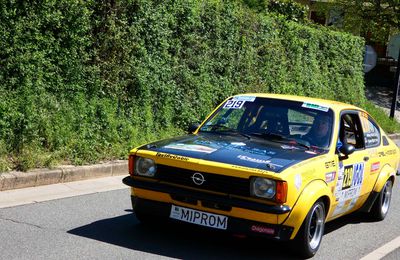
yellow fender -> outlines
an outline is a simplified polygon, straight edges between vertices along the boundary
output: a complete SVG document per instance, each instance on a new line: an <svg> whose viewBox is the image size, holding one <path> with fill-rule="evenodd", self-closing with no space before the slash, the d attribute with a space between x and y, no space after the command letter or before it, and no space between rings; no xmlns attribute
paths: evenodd
<svg viewBox="0 0 400 260"><path fill-rule="evenodd" d="M389 165L387 164L383 166L380 172L374 187L373 190L373 191L378 192L380 192L388 179L391 178L394 182L395 176L395 170Z"/></svg>
<svg viewBox="0 0 400 260"><path fill-rule="evenodd" d="M325 204L326 216L328 215L329 206L331 198L331 192L325 181L321 180L313 180L312 182L308 183L302 191L291 212L283 224L289 226L294 227L294 230L290 239L293 239L296 235L308 213L314 203L321 198Z"/></svg>

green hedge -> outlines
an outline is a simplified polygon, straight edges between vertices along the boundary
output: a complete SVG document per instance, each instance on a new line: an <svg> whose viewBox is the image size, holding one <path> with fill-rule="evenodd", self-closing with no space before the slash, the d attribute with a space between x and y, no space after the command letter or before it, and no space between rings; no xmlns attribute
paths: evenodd
<svg viewBox="0 0 400 260"><path fill-rule="evenodd" d="M180 133L189 123L201 120L218 103L228 96L240 92L264 92L287 93L334 99L360 105L364 103L362 63L363 40L349 35L330 31L321 27L312 28L269 15L258 14L242 6L239 2L218 0L180 0L170 1L144 0L82 1L78 0L12 1L0 2L0 172L13 168L22 169L65 163L79 164L114 158L124 158L131 147L158 138Z"/></svg>

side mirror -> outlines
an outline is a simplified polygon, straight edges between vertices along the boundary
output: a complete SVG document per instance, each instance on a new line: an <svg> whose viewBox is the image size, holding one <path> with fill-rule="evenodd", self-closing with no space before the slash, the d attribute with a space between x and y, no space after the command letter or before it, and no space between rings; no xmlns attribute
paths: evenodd
<svg viewBox="0 0 400 260"><path fill-rule="evenodd" d="M201 125L198 123L195 123L191 124L188 128L188 130L187 130L189 134L191 134L197 130L197 128Z"/></svg>
<svg viewBox="0 0 400 260"><path fill-rule="evenodd" d="M350 155L351 154L355 151L355 147L352 145L348 144L344 144L340 147L339 151L346 156Z"/></svg>

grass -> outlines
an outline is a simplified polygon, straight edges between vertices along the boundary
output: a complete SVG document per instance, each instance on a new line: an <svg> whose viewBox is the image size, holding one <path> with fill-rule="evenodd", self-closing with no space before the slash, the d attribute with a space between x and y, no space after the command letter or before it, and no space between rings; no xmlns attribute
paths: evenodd
<svg viewBox="0 0 400 260"><path fill-rule="evenodd" d="M366 109L370 114L378 123L384 130L385 132L389 134L396 133L400 133L400 123L394 119L390 118L387 113L386 111L381 108L374 105L371 101L367 101L365 106L364 109ZM400 113L399 111L394 112L396 113Z"/></svg>

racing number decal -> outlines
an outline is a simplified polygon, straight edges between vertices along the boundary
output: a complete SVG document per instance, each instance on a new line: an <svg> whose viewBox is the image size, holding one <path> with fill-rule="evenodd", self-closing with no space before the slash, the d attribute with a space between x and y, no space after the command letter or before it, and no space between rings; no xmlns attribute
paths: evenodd
<svg viewBox="0 0 400 260"><path fill-rule="evenodd" d="M361 185L363 180L364 164L365 163L357 163L359 164L349 165L344 167L344 174L343 179L342 190Z"/></svg>
<svg viewBox="0 0 400 260"><path fill-rule="evenodd" d="M337 201L345 201L351 199L357 198L359 196L364 176L364 162L343 166L339 168L338 174L339 174L337 183L336 188L335 196Z"/></svg>
<svg viewBox="0 0 400 260"><path fill-rule="evenodd" d="M243 100L237 100L231 99L233 100L228 100L224 106L223 108L232 109L238 109L242 108L243 104L244 106L245 101Z"/></svg>

